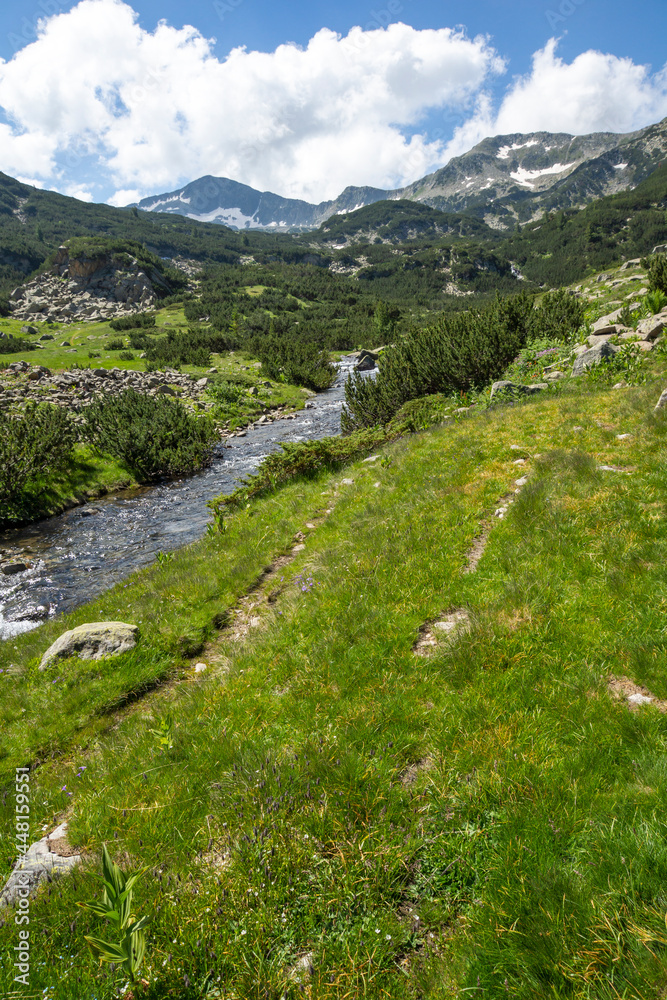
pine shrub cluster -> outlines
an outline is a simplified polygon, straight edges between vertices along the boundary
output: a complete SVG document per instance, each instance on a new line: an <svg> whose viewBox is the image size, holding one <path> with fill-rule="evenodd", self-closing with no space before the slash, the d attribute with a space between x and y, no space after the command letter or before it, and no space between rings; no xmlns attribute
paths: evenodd
<svg viewBox="0 0 667 1000"><path fill-rule="evenodd" d="M109 326L116 332L123 332L136 329L154 328L156 324L156 318L154 313L145 312L110 320Z"/></svg>
<svg viewBox="0 0 667 1000"><path fill-rule="evenodd" d="M207 416L196 417L188 413L178 401L163 397L152 398L132 390L126 390L118 396L95 401L83 411L84 420L83 435L97 450L111 455L123 462L140 480L148 481L171 476L190 474L210 464L214 442L217 436L213 422Z"/></svg>
<svg viewBox="0 0 667 1000"><path fill-rule="evenodd" d="M35 485L40 476L58 471L64 467L71 457L75 441L75 433L72 424L64 411L50 404L29 402L21 414L13 414L0 410L0 518L6 518L15 513L24 493Z"/></svg>
<svg viewBox="0 0 667 1000"><path fill-rule="evenodd" d="M227 334L218 331L190 329L187 333L170 330L166 336L150 343L146 347L146 359L148 371L168 367L174 367L184 364L196 366L209 367L211 360L211 352L221 352L237 348L239 343Z"/></svg>
<svg viewBox="0 0 667 1000"><path fill-rule="evenodd" d="M247 344L247 349L262 362L262 369L265 374L276 381L283 381L307 387L315 391L321 391L332 386L336 378L336 370L329 360L329 353L319 345L306 339L288 338L272 332L268 335L251 338Z"/></svg>
<svg viewBox="0 0 667 1000"><path fill-rule="evenodd" d="M642 260L642 266L647 268L649 288L651 292L662 292L667 294L667 254L663 253L658 253Z"/></svg>
<svg viewBox="0 0 667 1000"><path fill-rule="evenodd" d="M512 298L498 299L486 310L472 309L464 313L442 316L435 324L414 329L382 353L378 377L372 381L355 372L346 383L346 403L342 417L343 433L388 422L406 401L435 393L465 391L483 386L503 372L525 344L530 334L534 310L531 299L524 293Z"/></svg>

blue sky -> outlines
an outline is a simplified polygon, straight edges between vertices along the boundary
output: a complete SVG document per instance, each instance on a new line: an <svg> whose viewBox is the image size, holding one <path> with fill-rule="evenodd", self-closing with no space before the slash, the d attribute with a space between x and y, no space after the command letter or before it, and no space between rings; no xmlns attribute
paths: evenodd
<svg viewBox="0 0 667 1000"><path fill-rule="evenodd" d="M400 0L324 3L319 0L281 5L261 0L193 0L188 5L167 0L40 0L36 3L2 0L0 44L0 168L11 175L88 200L123 204L145 195L173 189L208 172L288 195L315 201L334 196L348 184L396 187L419 178L489 134L535 131L630 131L667 115L667 6L663 0L637 0L631 7L616 0L487 0L475 3Z"/></svg>

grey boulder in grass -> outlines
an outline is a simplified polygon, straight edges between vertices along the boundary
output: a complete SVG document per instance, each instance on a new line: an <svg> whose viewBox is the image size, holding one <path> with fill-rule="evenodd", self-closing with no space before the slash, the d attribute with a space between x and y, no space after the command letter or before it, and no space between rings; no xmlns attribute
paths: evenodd
<svg viewBox="0 0 667 1000"><path fill-rule="evenodd" d="M40 670L46 669L54 660L76 656L82 659L99 659L120 654L130 650L136 646L139 630L137 626L121 622L95 622L81 625L64 633L54 642L44 654L40 663Z"/></svg>
<svg viewBox="0 0 667 1000"><path fill-rule="evenodd" d="M531 395L542 391L548 387L548 383L538 383L530 385L525 385L506 380L502 380L493 383L491 390L491 398L504 395L508 396Z"/></svg>
<svg viewBox="0 0 667 1000"><path fill-rule="evenodd" d="M607 362L615 355L617 348L605 341L598 344L591 349L582 354L577 357L574 363L572 374L575 377L582 374L585 370L603 361Z"/></svg>

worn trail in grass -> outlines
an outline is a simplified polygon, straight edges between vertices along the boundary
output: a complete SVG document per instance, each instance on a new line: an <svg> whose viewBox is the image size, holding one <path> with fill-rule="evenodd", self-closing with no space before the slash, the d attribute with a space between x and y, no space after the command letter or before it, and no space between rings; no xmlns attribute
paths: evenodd
<svg viewBox="0 0 667 1000"><path fill-rule="evenodd" d="M667 699L665 613L667 421L652 414L654 388L565 396L499 409L395 443L376 461L294 484L227 519L227 530L142 573L87 608L16 641L10 678L1 677L5 781L15 765L40 754L32 792L35 832L68 814L71 840L87 857L79 873L42 891L32 906L33 990L55 997L112 997L114 978L94 968L82 938L101 929L74 905L97 891L94 874L103 840L122 865L150 865L152 876L138 885L136 910L153 921L145 970L148 997L515 997L657 997L667 988L665 801L667 720L656 705L631 710L608 693L609 677L624 677ZM39 654L65 625L117 615L142 624L138 649L103 665L68 662L46 677L33 670ZM470 623L420 657L413 652L423 624L464 609ZM110 709L132 689L172 677L189 678L188 683L167 684L108 725ZM1 927L5 989L10 989L14 926ZM289 556L253 593L241 628L234 613L266 567ZM474 572L465 572L482 525L494 524ZM2 855L9 864L13 805L7 786ZM529 479L502 520L491 518L523 474ZM206 673L192 674L199 658L209 663Z"/></svg>

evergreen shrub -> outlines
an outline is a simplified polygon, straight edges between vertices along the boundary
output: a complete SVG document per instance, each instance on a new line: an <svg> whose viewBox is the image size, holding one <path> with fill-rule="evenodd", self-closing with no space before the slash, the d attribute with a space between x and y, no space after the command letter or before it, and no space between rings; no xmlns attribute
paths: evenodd
<svg viewBox="0 0 667 1000"><path fill-rule="evenodd" d="M6 517L17 511L22 497L42 474L56 472L65 466L71 456L75 441L74 429L64 410L47 403L37 404L30 400L21 414L14 414L0 410L0 516Z"/></svg>
<svg viewBox="0 0 667 1000"><path fill-rule="evenodd" d="M414 329L383 352L377 377L373 380L354 372L348 380L345 391L346 403L342 416L343 433L388 422L406 401L435 393L462 392L482 387L501 375L526 343L533 330L534 308L529 296L523 293L511 298L497 298L491 307L483 310L475 309L456 315L445 315L432 325Z"/></svg>
<svg viewBox="0 0 667 1000"><path fill-rule="evenodd" d="M191 474L210 464L213 447L217 437L212 420L207 416L196 417L188 413L179 401L163 397L149 397L132 390L125 390L121 395L97 400L83 411L84 422L83 435L97 451L110 454L124 463L139 480L149 481L164 477Z"/></svg>

